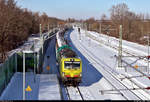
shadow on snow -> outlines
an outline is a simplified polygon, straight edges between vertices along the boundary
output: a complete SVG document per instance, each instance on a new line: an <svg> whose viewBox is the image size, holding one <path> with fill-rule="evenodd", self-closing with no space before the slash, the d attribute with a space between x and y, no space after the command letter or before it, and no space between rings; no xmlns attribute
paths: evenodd
<svg viewBox="0 0 150 102"><path fill-rule="evenodd" d="M69 34L68 38L70 41L70 45L73 49L78 55L81 59L82 61L82 83L80 83L80 86L89 86L99 81L103 76L102 75L93 65L89 64L90 62L85 58L86 57L82 55L82 54L73 44L70 37L71 33L73 30L71 30L67 33Z"/></svg>

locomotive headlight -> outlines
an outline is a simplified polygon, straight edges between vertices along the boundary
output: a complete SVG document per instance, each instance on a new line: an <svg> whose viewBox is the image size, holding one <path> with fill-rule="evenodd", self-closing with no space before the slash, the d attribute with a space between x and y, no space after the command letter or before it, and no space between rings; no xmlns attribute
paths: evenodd
<svg viewBox="0 0 150 102"><path fill-rule="evenodd" d="M63 72L62 75L65 76L65 72Z"/></svg>

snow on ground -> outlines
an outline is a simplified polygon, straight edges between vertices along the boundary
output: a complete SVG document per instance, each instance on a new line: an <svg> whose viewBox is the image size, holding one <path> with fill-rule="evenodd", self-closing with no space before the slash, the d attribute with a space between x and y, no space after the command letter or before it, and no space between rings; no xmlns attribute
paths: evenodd
<svg viewBox="0 0 150 102"><path fill-rule="evenodd" d="M65 43L61 37L59 33L60 33L62 32L57 32L56 37L58 44L59 48L60 47L64 45L63 43Z"/></svg>
<svg viewBox="0 0 150 102"><path fill-rule="evenodd" d="M84 89L85 85L87 87L86 90L89 90L89 88L92 90L95 90L93 89L97 90L97 94L96 95L96 91L93 91L95 99L99 99L98 89L94 87L99 86L99 84L96 84L103 78L101 73L101 69L100 71L98 67L99 66L95 67L96 63L93 62L92 64L90 61L91 60L86 58L82 55L86 55L84 51L81 49L80 51L80 47L86 50L98 58L106 66L110 67L111 68L107 70L109 70L113 73L124 74L126 73L125 70L118 70L116 69L117 63L116 58L113 56L118 54L118 52L117 51L96 41L90 38L85 35L85 31L83 30L81 30L81 42L79 39L79 35L76 29L71 33L70 37L71 39L69 40L73 42L72 43L71 45L76 51L81 58L83 62L83 83L81 83L81 87L82 85ZM141 79L140 77L136 78L130 79L137 83L141 85L139 86L146 87L141 84L143 84L149 86L150 86L150 80L146 79L146 77L142 77ZM133 71L129 71L127 75L129 76L129 74L134 75L134 76L139 74L134 69ZM112 97L109 97L109 99L115 99L117 98ZM118 94L117 99L120 99L121 98ZM137 46L139 47L134 47L136 48L140 48L141 45ZM144 98L142 99L149 99L148 97ZM97 85L92 88L91 88L93 85ZM108 37L104 39L107 41ZM136 99L132 97L131 97L131 99ZM132 48L132 44L128 46L131 46ZM128 86L131 87L132 87L132 85ZM100 98L103 99L104 99L104 97ZM134 46L137 44L133 44ZM128 84L129 82L125 83ZM92 91L91 92L88 93L92 93ZM92 34L94 35L93 32ZM131 43L126 43L129 44ZM146 46L145 49L146 51Z"/></svg>
<svg viewBox="0 0 150 102"><path fill-rule="evenodd" d="M123 40L123 48L127 48L127 49L131 51L129 52L133 52L137 54L137 56L139 55L143 56L148 54L147 53L148 47L146 46L131 42ZM104 39L102 40L108 42L108 38L110 41L111 43L108 44L112 45L112 42L111 41L114 41L114 45L112 46L117 46L119 45L117 41L119 39L112 37L110 37L106 35L101 34L97 35L99 34L95 32L88 32L91 34L94 36L95 36L99 39ZM141 60L138 61L134 64L132 65L144 66L146 66L138 69L140 70L146 74L149 75L149 71L147 69L147 62L145 62ZM139 77L135 79L141 82L140 86L144 86L143 87L146 85L146 86L150 86L150 80L148 78L144 77L140 78L142 77ZM136 76L141 75L141 74L137 72L133 69L130 67L125 68L127 69L128 75L126 74L128 76ZM129 63L132 63L137 60L134 58L128 57L130 58L125 58L123 59ZM122 70L118 70L120 74L121 72L122 74L126 73L124 69ZM104 47L106 47L110 50L114 52L118 52L116 50L109 48L106 46ZM127 56L127 54L123 54L125 53L122 54ZM143 80L144 78L144 82ZM145 85L142 85L143 84Z"/></svg>
<svg viewBox="0 0 150 102"><path fill-rule="evenodd" d="M42 75L40 78L40 82L39 87L40 85L39 90L39 99L37 100L61 100L60 89L58 79L57 80L57 75L55 74L49 74L47 75Z"/></svg>
<svg viewBox="0 0 150 102"><path fill-rule="evenodd" d="M48 48L44 57L43 72L44 73L36 75L36 81L34 84L34 74L32 73L26 73L26 89L29 84L32 89L32 91L30 92L26 92L26 99L29 100L59 100L61 99L60 90L59 81L58 83L57 74L58 72L56 64L55 47L55 37L53 37L49 44ZM4 91L0 98L0 100L22 100L23 96L22 97L23 90L22 92L23 84L22 77L22 73L15 73L6 89ZM40 47L41 44L39 39L37 38L36 37L35 46L35 51L38 51ZM45 67L50 66L50 70L45 69L47 68ZM33 37L32 40L34 39Z"/></svg>
<svg viewBox="0 0 150 102"><path fill-rule="evenodd" d="M41 43L39 34L31 34L33 35L37 35L35 36L31 36L26 40L28 41L24 41L26 42L21 46L20 46L17 48L12 50L7 53L9 57L13 55L14 53L23 51L24 50L31 50L32 47L35 42L35 51L38 52L41 47ZM0 62L0 64L1 64L1 63Z"/></svg>
<svg viewBox="0 0 150 102"><path fill-rule="evenodd" d="M105 77L108 77L107 73L104 78L102 70L101 71L101 66L99 66L89 58L86 57L86 53L81 49L84 49L91 53L92 55L97 57L105 66L109 66L112 68L107 70L109 70L113 73L117 75L119 75L118 73L126 74L131 76L137 74L135 75L139 74L134 72L136 71L125 73L125 70L118 70L116 69L117 63L116 59L113 55L117 55L117 51L94 40L86 36L84 30L81 30L81 41L79 41L79 36L76 28L75 30L68 32L69 34L68 39L70 40L70 44L82 60L83 64L82 68L83 66L82 82L79 87L83 96L85 100L125 100L126 98L121 95L118 91L110 91L104 94L101 93L100 90L105 90L114 89L114 87L108 81ZM32 92L26 92L26 98L29 100L39 100L37 99L46 100L57 100L61 99L60 95L58 82L57 77L57 76L52 74L58 74L58 66L56 66L55 44L55 38L51 40L45 56L44 59L43 71L42 75L37 75L36 78L36 83L34 83L34 77L33 73L25 73L27 74L26 79L26 88L29 84L32 88ZM12 79L8 86L0 98L0 100L22 100L22 73L16 73ZM146 51L146 46L139 45L134 43L126 42L128 41L123 41L123 45L125 42L125 46L131 50L131 49L137 51L136 53L139 52ZM148 80L142 78L144 77L140 78L133 78L132 80L136 82L140 85L145 87L150 85L150 81ZM108 37L104 35L100 35L101 39L105 40L103 41L108 41ZM112 44L116 45L117 43L117 39L112 37ZM94 36L99 37L99 35L92 32L91 34ZM63 94L66 93L62 85L61 86ZM46 70L47 66L50 66L50 70ZM131 95L130 99L136 99ZM64 99L67 100L67 96L64 96ZM128 84L127 80L123 81ZM132 87L131 83L128 87ZM113 84L115 85L115 81ZM116 87L118 86L117 84Z"/></svg>
<svg viewBox="0 0 150 102"><path fill-rule="evenodd" d="M30 92L26 92L26 100L60 100L61 98L60 93L58 80L56 75L53 74L49 75L36 75L36 80L34 83L34 74L32 73L26 73L26 84L25 86L27 89L28 85L31 87L32 91ZM15 74L12 78L9 84L3 93L0 98L0 100L23 100L23 74L21 73L15 73Z"/></svg>
<svg viewBox="0 0 150 102"><path fill-rule="evenodd" d="M78 39L79 37L78 37L78 33L77 30L74 30L73 32L68 32L71 33L70 36L68 37L69 40L72 41L72 43L70 43L71 46L76 52L82 60L83 66L82 67L83 69L82 69L83 71L82 71L82 83L80 84L80 89L82 94L82 93L85 99L85 100L119 100L120 99L120 100L124 100L125 98L119 94L111 94L111 93L110 94L105 94L103 95L99 92L99 90L106 90L106 89L112 89L112 86L103 77L101 73L96 67L94 67L94 65L93 65L94 63L92 63L84 56L85 53L83 52L81 50L79 51L79 45L83 44L84 45L85 44L86 47L88 47L88 44L91 45L88 43L89 40L87 39L82 40L82 43L81 42L80 43ZM93 44L93 43L91 44L92 45L92 49L89 50L94 50L94 51L97 51L97 54L100 50L97 51L97 48L100 48L101 50L104 50L104 51L101 51L101 53L103 56L104 58L108 56L107 53L108 51L100 46L99 44ZM108 53L110 55L109 57L113 54L111 53L110 54ZM81 35L82 35L82 33L85 33L81 31ZM109 62L111 59L107 59ZM107 55L107 56L105 56L103 54ZM111 64L113 64L112 62ZM81 37L82 38L82 37Z"/></svg>
<svg viewBox="0 0 150 102"><path fill-rule="evenodd" d="M133 42L125 41L127 40L122 40L123 48L126 49L130 50L134 52L138 53L138 55L147 55L148 49L148 47L143 45L138 44ZM113 37L106 35L97 33L97 32L88 31L87 33L91 34L92 36L99 37L97 38L105 41L108 42L109 39L109 44L112 45L118 46L119 45L119 41L118 38Z"/></svg>

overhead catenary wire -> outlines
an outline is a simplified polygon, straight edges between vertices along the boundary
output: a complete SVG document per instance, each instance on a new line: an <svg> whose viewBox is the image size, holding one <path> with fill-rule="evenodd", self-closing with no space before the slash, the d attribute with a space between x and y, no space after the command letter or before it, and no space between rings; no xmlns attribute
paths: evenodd
<svg viewBox="0 0 150 102"><path fill-rule="evenodd" d="M117 89L112 83L111 85L113 85L116 88L116 91L120 92L120 94L128 99L122 92L120 92L120 90ZM91 59L93 59L95 62L97 62L98 65L102 65L94 59L86 52L88 56L89 56ZM84 48L87 51L92 55L95 56L89 51L85 47ZM104 68L105 71L107 71L108 73L113 74L111 73L112 72L112 69L111 72L109 72L110 70L109 71ZM135 94L139 99L142 99L134 93L132 92L133 94ZM121 83L121 85L125 86L128 89L124 84ZM111 68L108 65L106 65L108 68ZM95 58L100 60L99 58L97 58L96 55ZM81 42L81 46L83 46ZM114 77L116 79L116 77ZM115 72L118 73L118 72ZM109 81L107 80L107 81ZM83 49L83 48L82 48ZM102 62L103 62L103 61ZM104 67L104 66L103 66ZM111 83L111 82L110 83ZM129 91L129 90L128 91Z"/></svg>
<svg viewBox="0 0 150 102"><path fill-rule="evenodd" d="M142 89L148 89L149 91L150 87L146 87L148 88L134 88L131 89L131 88L127 90L138 90L139 89L139 90ZM148 58L146 57L144 56L144 58ZM148 76L146 77L150 79ZM128 64L127 66L129 66ZM132 67L134 67L133 65ZM144 76L143 74L142 76ZM140 58L139 57L139 59L140 59ZM134 75L134 77L135 77L135 76ZM122 90L122 89L121 88L121 90ZM115 89L115 91L116 91L116 90Z"/></svg>

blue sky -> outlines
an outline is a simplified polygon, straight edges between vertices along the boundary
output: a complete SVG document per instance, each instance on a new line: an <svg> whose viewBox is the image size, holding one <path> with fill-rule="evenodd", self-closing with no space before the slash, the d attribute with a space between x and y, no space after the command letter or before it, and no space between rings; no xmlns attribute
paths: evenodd
<svg viewBox="0 0 150 102"><path fill-rule="evenodd" d="M22 8L27 8L30 10L35 12L38 11L42 13L42 12L46 12L49 16L56 17L64 19L70 18L68 17L79 19L86 19L90 17L95 17L96 19L100 19L101 15L105 13L108 16L108 18L110 13L109 10L112 6L120 3L126 3L131 11L138 13L150 13L150 0L15 0L17 1L17 5L21 7Z"/></svg>

